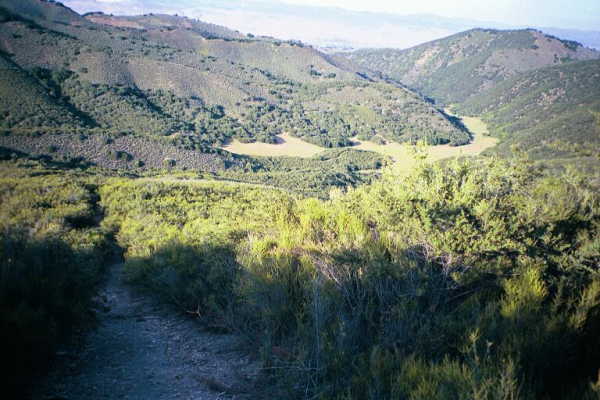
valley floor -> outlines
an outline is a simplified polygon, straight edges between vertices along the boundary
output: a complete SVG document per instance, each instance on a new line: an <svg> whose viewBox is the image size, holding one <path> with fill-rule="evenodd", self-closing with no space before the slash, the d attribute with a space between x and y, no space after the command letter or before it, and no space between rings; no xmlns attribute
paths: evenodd
<svg viewBox="0 0 600 400"><path fill-rule="evenodd" d="M80 349L73 349L60 353L55 367L43 383L34 389L33 399L164 399L189 399L206 400L230 398L240 399L247 398L247 388L251 387L258 370L258 362L250 358L243 350L239 338L233 335L217 334L203 331L199 325L189 318L176 314L123 283L122 264L112 266L105 288L101 294L104 309L99 312L99 327L84 339Z"/></svg>
<svg viewBox="0 0 600 400"><path fill-rule="evenodd" d="M488 136L488 130L486 124L481 119L474 117L460 117L463 123L473 136L471 143L461 146L440 145L436 146L427 146L426 151L429 160L434 161L455 157L480 155L485 150L494 146L498 143L498 139ZM401 171L408 172L414 168L416 161L411 152L411 146L392 142L384 145L380 145L372 142L364 141L353 139L356 144L353 148L361 150L373 151L381 154L389 156L394 160L396 168Z"/></svg>
<svg viewBox="0 0 600 400"><path fill-rule="evenodd" d="M230 143L222 147L222 149L237 154L256 156L288 156L308 158L313 156L325 150L325 148L309 143L301 139L291 136L287 132L278 136L279 142L275 144L270 144L258 142L250 143L243 143L235 139Z"/></svg>
<svg viewBox="0 0 600 400"><path fill-rule="evenodd" d="M254 156L279 156L312 157L326 149L286 134L279 135L280 142L276 144L267 144L258 142L252 143L243 143L236 140L221 148L233 153ZM478 155L497 144L499 139L489 136L487 126L481 119L474 117L460 117L463 123L473 136L471 143L461 146L440 145L427 147L426 152L431 162L454 157ZM352 149L370 151L390 157L399 169L407 172L414 168L415 162L410 145L393 142L382 145L353 138L354 145Z"/></svg>

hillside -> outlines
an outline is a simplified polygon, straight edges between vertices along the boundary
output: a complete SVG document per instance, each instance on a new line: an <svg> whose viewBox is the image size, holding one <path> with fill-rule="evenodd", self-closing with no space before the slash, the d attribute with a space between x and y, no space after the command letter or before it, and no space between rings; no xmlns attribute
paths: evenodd
<svg viewBox="0 0 600 400"><path fill-rule="evenodd" d="M298 199L284 191L244 184L208 182L199 179L110 177L35 167L35 163L0 162L0 241L0 284L0 326L5 327L0 345L7 373L9 398L31 398L10 394L11 387L20 382L25 389L45 387L29 383L33 367L43 372L47 361L55 352L67 368L51 368L62 377L35 398L83 398L95 400L112 396L166 399L178 394L209 391L205 399L233 398L427 399L495 399L596 399L600 391L598 376L600 310L600 196L590 180L575 174L546 175L526 161L491 159L461 160L443 165L423 164L404 177L389 172L380 181L343 193L337 190L330 200ZM110 248L118 248L123 257L126 282L143 289L129 297L97 294L97 283L107 276L102 267L112 262ZM236 349L249 351L248 359L227 350L227 362L216 364L206 351L219 345L206 334L212 331L242 333ZM184 334L179 323L154 325L163 313L146 305L152 296L203 324ZM85 341L93 346L57 346L90 319L94 307L101 323ZM239 390L238 380L251 384L258 379L264 395ZM241 360L253 359L261 370L250 375ZM204 343L186 346L195 337L206 337ZM110 329L117 324L128 324L132 329ZM237 373L230 377L222 373L233 366ZM106 297L110 308L97 305Z"/></svg>
<svg viewBox="0 0 600 400"><path fill-rule="evenodd" d="M94 12L83 15L89 22L123 28L130 28L144 30L158 29L163 31L172 32L178 29L183 29L194 32L206 39L242 39L246 37L240 33L218 25L202 22L200 20L162 14L148 14L140 16L119 16L117 17L99 12Z"/></svg>
<svg viewBox="0 0 600 400"><path fill-rule="evenodd" d="M56 3L39 0L11 1L0 8L0 49L6 53L12 62L38 80L56 103L65 104L84 119L87 126L109 135L127 135L161 138L188 149L211 152L234 138L247 142L258 141L269 143L276 142L276 135L286 132L323 147L342 147L352 145L350 138L357 135L367 140L377 134L398 142L412 142L423 139L432 144L465 145L470 139L469 134L438 110L409 90L380 81L347 62L341 63L302 43L265 38L246 37L225 28L182 17L159 15L116 17L97 13L87 14L85 18Z"/></svg>
<svg viewBox="0 0 600 400"><path fill-rule="evenodd" d="M50 131L58 129L80 129L86 126L85 121L66 104L58 101L49 94L47 89L40 84L35 78L8 59L4 54L0 53L0 110L2 110L0 125L0 129L25 129Z"/></svg>
<svg viewBox="0 0 600 400"><path fill-rule="evenodd" d="M589 157L598 155L597 149L600 148L600 60L591 60L560 65L532 71L515 76L499 84L494 88L472 97L455 108L460 112L471 115L481 115L487 121L492 134L504 140L497 150L507 153L513 144L519 144L537 159L543 159L559 157Z"/></svg>
<svg viewBox="0 0 600 400"><path fill-rule="evenodd" d="M600 52L585 48L576 42L562 40L531 29L523 30L506 30L474 29L404 50L385 49L373 50L359 50L345 55L357 64L383 73L415 89L441 104L459 103L519 73L578 60L600 59Z"/></svg>
<svg viewBox="0 0 600 400"><path fill-rule="evenodd" d="M52 0L0 0L0 363L7 372L0 379L6 399L121 399L458 400L599 400L600 391L600 59L595 51L530 30L514 31L474 30L405 51L373 50L373 60L326 54L304 43L250 35L189 18L162 14L115 16L95 12L81 15ZM93 0L91 4L146 5L160 0ZM377 61L398 68L399 78L378 70Z"/></svg>
<svg viewBox="0 0 600 400"><path fill-rule="evenodd" d="M88 25L85 19L72 10L61 3L50 0L41 0L37 1L25 0L3 0L0 4L0 8L24 19L29 20L33 20L39 23L74 25Z"/></svg>

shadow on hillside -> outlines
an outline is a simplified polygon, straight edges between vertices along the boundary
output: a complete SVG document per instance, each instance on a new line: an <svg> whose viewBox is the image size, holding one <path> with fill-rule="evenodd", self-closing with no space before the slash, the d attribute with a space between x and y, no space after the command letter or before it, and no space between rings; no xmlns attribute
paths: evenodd
<svg viewBox="0 0 600 400"><path fill-rule="evenodd" d="M150 257L130 258L125 261L125 272L129 281L138 285L147 290L153 295L175 306L181 311L198 317L210 327L227 330L223 313L232 308L234 299L234 288L241 270L232 247L227 245L213 245L205 244L198 246L190 246L179 243L171 243L155 251Z"/></svg>
<svg viewBox="0 0 600 400"><path fill-rule="evenodd" d="M440 110L440 111L449 122L453 124L456 128L460 129L461 131L468 132L471 134L471 140L472 138L472 134L463 122L461 118L453 115L447 114L444 110Z"/></svg>
<svg viewBox="0 0 600 400"><path fill-rule="evenodd" d="M234 245L217 243L192 246L171 242L149 256L127 260L126 270L132 280L215 329L243 334L269 365L280 365L287 375L284 379L303 381L307 387L324 378L344 387L358 376L367 381L399 372L402 365L410 363L424 375L436 373L436 368L448 368L448 373L473 373L474 387L487 381L494 382L505 372L506 356L520 363L519 375L544 384L539 393L554 398L591 380L597 371L590 348L600 330L596 317L590 319L584 336L556 318L550 309L523 309L516 319L499 312L503 305L502 275L491 267L476 271L457 266L451 268L425 259L422 248L408 248L393 255L375 238L363 247L324 252L299 248L278 250L276 245L259 253L236 255ZM484 353L479 342L464 351L465 341L474 330L495 344ZM381 370L368 368L368 362L375 362ZM302 372L293 369L302 365L311 367ZM347 365L364 365L356 371ZM381 386L376 389L386 392L392 389ZM570 358L559 356L569 350ZM237 257L245 260L242 267ZM445 361L456 360L454 364Z"/></svg>
<svg viewBox="0 0 600 400"><path fill-rule="evenodd" d="M62 240L55 238L31 238L18 231L2 231L0 235L0 348L4 373L2 378L7 380L3 386L4 393L9 392L9 398L17 398L28 390L31 380L45 372L59 345L66 342L78 330L94 323L93 300L104 271L104 265L111 253L111 247L80 250L74 248Z"/></svg>
<svg viewBox="0 0 600 400"><path fill-rule="evenodd" d="M0 146L0 160L4 161L13 160L26 160L40 162L44 167L58 169L74 169L76 168L85 170L95 166L97 164L86 160L82 157L72 157L66 161L59 161L54 159L53 156L44 154L35 156L18 150Z"/></svg>

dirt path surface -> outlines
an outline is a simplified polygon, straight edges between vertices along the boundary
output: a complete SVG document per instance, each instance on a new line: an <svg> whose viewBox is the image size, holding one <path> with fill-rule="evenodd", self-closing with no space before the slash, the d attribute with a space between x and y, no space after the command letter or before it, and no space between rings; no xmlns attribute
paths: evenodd
<svg viewBox="0 0 600 400"><path fill-rule="evenodd" d="M59 353L55 367L47 378L34 389L33 399L136 399L144 400L159 399L250 399L252 384L259 368L258 363L242 350L241 340L233 335L216 334L203 331L198 323L156 302L147 296L134 290L123 282L122 265L116 265L111 268L106 285L101 294L105 309L99 312L99 327L83 339L79 349Z"/></svg>

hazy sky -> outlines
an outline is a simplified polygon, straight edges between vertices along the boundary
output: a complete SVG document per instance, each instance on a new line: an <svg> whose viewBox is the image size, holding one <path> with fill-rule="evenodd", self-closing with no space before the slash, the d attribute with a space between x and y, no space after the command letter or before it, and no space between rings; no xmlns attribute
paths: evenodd
<svg viewBox="0 0 600 400"><path fill-rule="evenodd" d="M450 17L459 17L472 19L494 21L517 25L552 26L596 30L600 30L600 0L439 0L292 0L267 0L268 3L282 3L318 6L331 6L361 11L386 12L405 15L419 13L435 14ZM136 4L153 3L159 3L151 0L64 0L65 4L73 3L94 5L128 3ZM185 7L195 4L201 5L207 1L171 0L161 4L175 7L180 6ZM231 0L220 0L219 2L224 6ZM253 1L241 1L249 4ZM218 2L209 1L214 4Z"/></svg>
<svg viewBox="0 0 600 400"><path fill-rule="evenodd" d="M272 36L284 39L297 39L320 46L379 47L393 47L404 48L472 28L554 27L583 29L600 31L600 0L427 0L196 0L61 0L67 5L79 12L98 11L123 15L143 14L152 12L183 15L222 25L247 33ZM424 17L403 18L398 16L416 14L438 15L453 20ZM568 39L580 40L576 37L564 37ZM596 41L600 43L600 34ZM374 15L370 13L387 13Z"/></svg>
<svg viewBox="0 0 600 400"><path fill-rule="evenodd" d="M551 26L600 30L600 0L461 0L455 1L441 0L312 0L284 0L280 2L320 6L333 6L362 11L380 11L401 14L428 13L451 17L460 17L472 19L495 21L518 25Z"/></svg>

